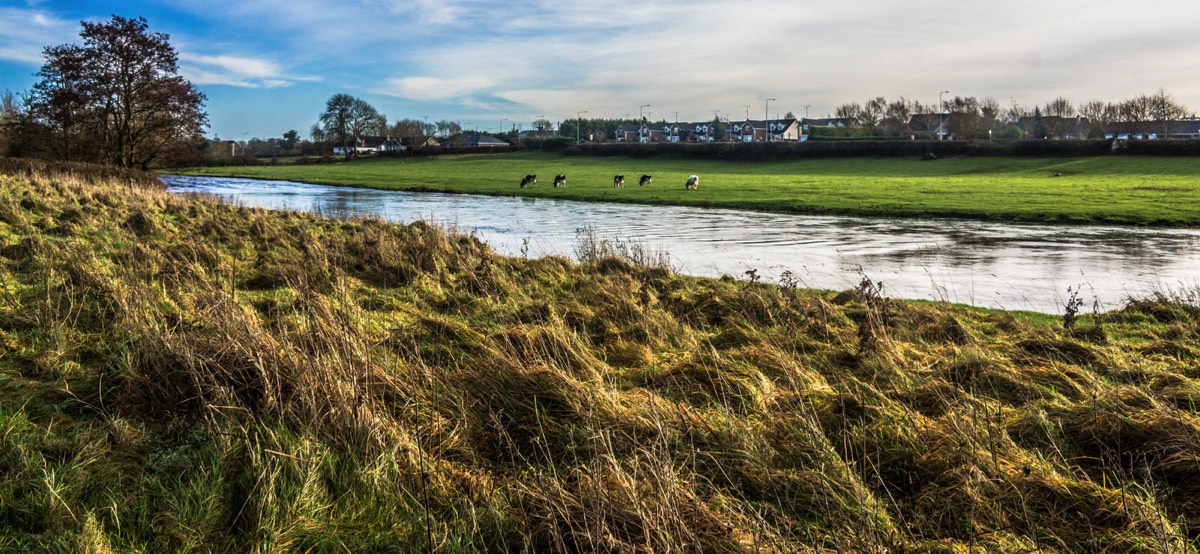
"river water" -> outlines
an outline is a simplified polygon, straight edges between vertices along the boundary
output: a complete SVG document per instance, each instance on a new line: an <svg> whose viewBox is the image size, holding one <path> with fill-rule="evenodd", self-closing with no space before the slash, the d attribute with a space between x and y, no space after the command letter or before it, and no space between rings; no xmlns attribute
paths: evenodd
<svg viewBox="0 0 1200 554"><path fill-rule="evenodd" d="M1200 230L1149 229L1130 227L1022 225L953 220L911 220L771 214L718 209L581 202L560 200L435 193L412 193L233 178L162 176L171 192L212 194L246 206L374 216L401 223L423 220L480 237L500 253L519 256L574 255L580 229L591 228L597 237L636 243L649 251L666 253L679 273L716 277L727 274L745 280L752 269L762 280L776 282L787 272L805 287L840 290L855 286L864 275L883 284L886 296L940 300L1003 309L1062 313L1071 288L1084 302L1084 308L1117 309L1126 298L1171 291L1193 291L1200 287Z"/></svg>

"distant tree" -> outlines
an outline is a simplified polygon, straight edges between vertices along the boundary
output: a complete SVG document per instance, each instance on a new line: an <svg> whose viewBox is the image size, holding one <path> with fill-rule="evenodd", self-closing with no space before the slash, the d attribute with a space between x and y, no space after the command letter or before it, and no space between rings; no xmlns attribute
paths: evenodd
<svg viewBox="0 0 1200 554"><path fill-rule="evenodd" d="M421 120L413 119L400 119L390 129L390 134L396 138L409 140L412 145L419 145L423 140L431 134L426 130L426 126Z"/></svg>
<svg viewBox="0 0 1200 554"><path fill-rule="evenodd" d="M909 131L909 123L913 114L917 113L912 103L901 97L895 101L888 103L885 109L883 125L886 134L892 136L906 135Z"/></svg>
<svg viewBox="0 0 1200 554"><path fill-rule="evenodd" d="M979 107L980 121L980 137L987 135L990 139L994 133L1000 126L1001 110L998 102L994 98L988 97L981 102Z"/></svg>
<svg viewBox="0 0 1200 554"><path fill-rule="evenodd" d="M1014 102L1003 112L1003 119L1006 124L1018 124L1022 118L1033 116L1032 111Z"/></svg>
<svg viewBox="0 0 1200 554"><path fill-rule="evenodd" d="M0 96L0 156L15 156L28 155L28 149L23 147L28 145L30 137L28 135L25 114L15 94L6 89Z"/></svg>
<svg viewBox="0 0 1200 554"><path fill-rule="evenodd" d="M715 116L710 125L710 131L709 136L715 141L723 141L727 139L729 124L721 119L720 117Z"/></svg>
<svg viewBox="0 0 1200 554"><path fill-rule="evenodd" d="M943 108L951 114L947 119L946 124L947 131L957 137L964 138L978 137L980 131L980 104L977 98L972 96L964 97L956 96L951 100L944 101Z"/></svg>
<svg viewBox="0 0 1200 554"><path fill-rule="evenodd" d="M447 120L441 120L436 123L436 131L438 136L448 138L463 132L463 128L459 123Z"/></svg>
<svg viewBox="0 0 1200 554"><path fill-rule="evenodd" d="M1106 130L1110 127L1113 122L1110 118L1110 112L1106 108L1106 104L1099 100L1094 100L1082 104L1077 108L1077 112L1080 117L1080 132L1083 137L1088 138L1102 138Z"/></svg>
<svg viewBox="0 0 1200 554"><path fill-rule="evenodd" d="M544 118L534 119L532 123L533 130L534 129L540 133L545 133L553 129L553 124L548 120Z"/></svg>
<svg viewBox="0 0 1200 554"><path fill-rule="evenodd" d="M1157 128L1162 129L1163 139L1170 135L1176 121L1185 117L1188 113L1188 108L1180 103L1160 88L1157 92L1149 97L1149 116L1155 123Z"/></svg>
<svg viewBox="0 0 1200 554"><path fill-rule="evenodd" d="M1035 106L1033 114L1033 126L1031 130L1031 138L1040 139L1046 138L1046 132L1042 113L1039 107Z"/></svg>
<svg viewBox="0 0 1200 554"><path fill-rule="evenodd" d="M859 125L870 130L871 134L874 135L876 130L882 123L886 110L887 103L884 97L876 97L865 102L862 106L858 119Z"/></svg>
<svg viewBox="0 0 1200 554"><path fill-rule="evenodd" d="M330 142L336 146L341 146L347 157L352 157L355 151L354 147L360 137L367 133L381 134L379 128L385 124L385 119L369 103L347 94L339 93L331 97L327 102L325 110L319 117L318 123L313 129L314 140Z"/></svg>
<svg viewBox="0 0 1200 554"><path fill-rule="evenodd" d="M293 130L289 130L283 134L281 145L285 150L292 150L300 140L300 137L297 131Z"/></svg>
<svg viewBox="0 0 1200 554"><path fill-rule="evenodd" d="M1046 104L1042 111L1042 116L1070 118L1076 115L1075 109L1070 101L1066 98L1061 96Z"/></svg>
<svg viewBox="0 0 1200 554"><path fill-rule="evenodd" d="M858 125L863 113L863 107L857 103L847 103L839 106L835 109L834 115L835 117L849 120L851 125Z"/></svg>
<svg viewBox="0 0 1200 554"><path fill-rule="evenodd" d="M115 164L123 167L146 166L155 162L176 143L189 141L199 137L208 120L203 108L205 96L178 74L177 55L166 34L149 32L145 18L129 19L114 15L110 20L98 23L81 22L83 45L68 44L44 48L46 62L37 75L42 79L32 88L28 105L32 116L51 130L57 156L64 159L87 159Z"/></svg>

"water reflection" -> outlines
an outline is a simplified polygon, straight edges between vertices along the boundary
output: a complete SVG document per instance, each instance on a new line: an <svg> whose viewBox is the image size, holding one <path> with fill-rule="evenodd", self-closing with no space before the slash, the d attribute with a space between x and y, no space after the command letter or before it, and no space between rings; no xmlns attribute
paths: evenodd
<svg viewBox="0 0 1200 554"><path fill-rule="evenodd" d="M502 254L572 255L578 228L592 227L600 237L634 240L652 250L668 252L679 271L702 276L741 275L754 268L763 279L776 280L788 270L806 286L831 289L852 288L860 279L859 270L885 285L885 293L896 297L937 299L989 307L1060 313L1068 287L1083 286L1085 303L1097 299L1103 309L1116 308L1125 297L1198 286L1196 267L1200 268L1200 231L1111 227L1075 227L1002 224L949 220L902 220L768 214L716 209L577 202L551 199L491 197L434 193L409 193L243 179L166 176L162 178L174 192L197 192L227 197L246 205L278 209L305 210L328 214L369 214L400 222L426 220L479 236Z"/></svg>

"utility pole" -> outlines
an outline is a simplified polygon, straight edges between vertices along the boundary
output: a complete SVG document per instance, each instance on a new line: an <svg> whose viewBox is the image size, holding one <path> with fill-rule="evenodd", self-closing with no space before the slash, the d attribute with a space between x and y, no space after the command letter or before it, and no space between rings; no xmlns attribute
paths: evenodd
<svg viewBox="0 0 1200 554"><path fill-rule="evenodd" d="M579 130L582 124L581 115L589 112L586 110L582 110L584 111L577 112L577 137L576 143L579 144L580 140Z"/></svg>
<svg viewBox="0 0 1200 554"><path fill-rule="evenodd" d="M942 112L943 108L943 104L942 95L949 93L949 90L939 92L939 101L938 110L939 120L938 137L938 141L943 140L944 133L943 128L944 124Z"/></svg>
<svg viewBox="0 0 1200 554"><path fill-rule="evenodd" d="M764 142L770 142L769 123L770 118L769 115L769 102L777 99L774 98L767 98L765 102L764 113Z"/></svg>

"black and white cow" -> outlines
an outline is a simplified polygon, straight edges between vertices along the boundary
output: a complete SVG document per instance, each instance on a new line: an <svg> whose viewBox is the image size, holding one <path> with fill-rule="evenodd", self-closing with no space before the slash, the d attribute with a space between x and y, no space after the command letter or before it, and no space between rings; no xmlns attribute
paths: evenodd
<svg viewBox="0 0 1200 554"><path fill-rule="evenodd" d="M652 184L652 176L648 174L642 174L639 180L639 186L644 186Z"/></svg>
<svg viewBox="0 0 1200 554"><path fill-rule="evenodd" d="M688 177L688 178L685 184L685 189L698 189L699 179L698 175L692 175Z"/></svg>
<svg viewBox="0 0 1200 554"><path fill-rule="evenodd" d="M560 174L555 176L553 184L554 188L565 187L566 185L566 175Z"/></svg>
<svg viewBox="0 0 1200 554"><path fill-rule="evenodd" d="M619 174L614 176L613 181L613 187L624 187L624 174Z"/></svg>
<svg viewBox="0 0 1200 554"><path fill-rule="evenodd" d="M528 174L522 178L520 185L521 188L525 188L527 185L531 186L536 187L536 175L532 174Z"/></svg>

